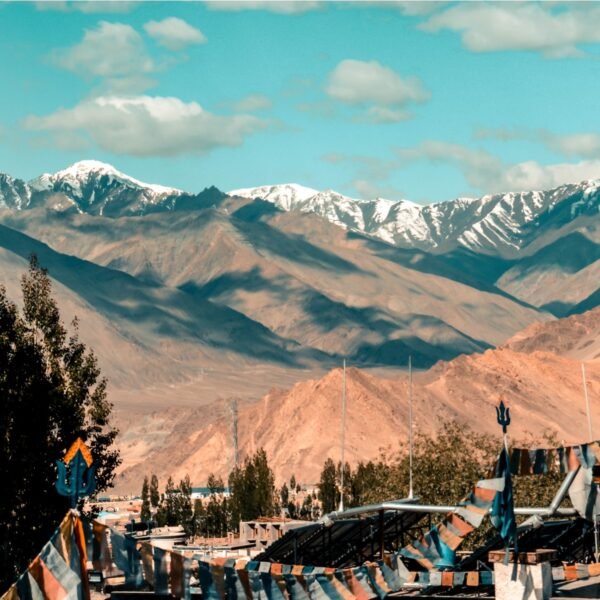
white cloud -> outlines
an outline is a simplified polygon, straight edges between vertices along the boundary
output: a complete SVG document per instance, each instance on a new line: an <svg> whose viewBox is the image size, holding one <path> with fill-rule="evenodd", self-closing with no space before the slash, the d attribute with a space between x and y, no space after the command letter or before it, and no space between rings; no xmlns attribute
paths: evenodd
<svg viewBox="0 0 600 600"><path fill-rule="evenodd" d="M600 6L592 2L566 3L563 7L555 3L479 2L463 2L431 16L421 27L425 31L435 32L445 29L460 32L464 47L475 52L486 52L510 50L518 50L539 52L549 58L577 57L583 54L580 44L600 42Z"/></svg>
<svg viewBox="0 0 600 600"><path fill-rule="evenodd" d="M448 0L361 0L353 0L347 3L349 6L356 5L363 7L371 7L400 10L404 14L408 16L417 16L428 15L434 12L448 3Z"/></svg>
<svg viewBox="0 0 600 600"><path fill-rule="evenodd" d="M382 65L376 61L364 61L347 59L340 62L330 74L325 91L331 97L342 102L353 104L372 104L382 106L402 106L414 102L423 102L430 97L418 79L414 77L404 78L391 69Z"/></svg>
<svg viewBox="0 0 600 600"><path fill-rule="evenodd" d="M177 98L142 96L132 97L104 96L85 100L72 108L59 110L47 116L29 116L24 123L25 128L33 131L48 132L52 137L63 136L68 132L77 133L81 139L91 140L104 150L118 154L126 154L140 156L172 156L189 153L202 154L219 147L235 147L241 145L247 136L269 127L269 122L249 115L220 116L208 112L195 102L186 103Z"/></svg>
<svg viewBox="0 0 600 600"><path fill-rule="evenodd" d="M363 61L351 59L347 59L340 62L329 75L325 90L326 94L332 99L350 105L366 107L366 111L356 116L354 120L375 123L393 123L403 121L413 117L405 108L408 104L425 102L429 98L429 94L417 77L404 78L390 68L382 65L376 61Z"/></svg>
<svg viewBox="0 0 600 600"><path fill-rule="evenodd" d="M490 191L490 186L497 190L496 186L503 170L503 165L500 159L480 149L474 149L458 144L432 140L423 142L415 147L398 149L399 167L410 162L425 160L432 163L447 164L453 165L461 171L469 183L480 190Z"/></svg>
<svg viewBox="0 0 600 600"><path fill-rule="evenodd" d="M204 3L210 10L225 11L263 10L281 14L298 14L321 9L325 3L321 1L301 0L209 0Z"/></svg>
<svg viewBox="0 0 600 600"><path fill-rule="evenodd" d="M377 106L371 106L368 110L364 119L369 122L378 123L394 123L404 121L412 118L412 114L407 111L395 109L387 107Z"/></svg>
<svg viewBox="0 0 600 600"><path fill-rule="evenodd" d="M594 179L600 177L600 160L585 160L577 163L566 163L542 165L534 161L528 161L513 165L506 169L502 176L503 184L496 187L505 190L538 190L549 189L570 183L576 183L588 179Z"/></svg>
<svg viewBox="0 0 600 600"><path fill-rule="evenodd" d="M560 155L570 158L600 158L600 134L588 132L562 135L553 133L547 130L540 129L536 130L522 129L479 129L474 133L478 139L495 139L503 141L525 140L540 143Z"/></svg>
<svg viewBox="0 0 600 600"><path fill-rule="evenodd" d="M453 167L461 173L472 189L481 194L534 190L547 190L566 184L579 182L584 180L600 178L600 159L582 160L578 162L563 162L551 164L542 164L533 160L513 164L505 162L498 157L481 148L434 140L429 140L413 147L397 148L391 158L380 158L356 155L332 154L322 156L323 160L331 164L350 165L354 168L355 174L352 185L362 197L372 197L377 195L396 199L403 195L389 182L391 177L416 162L425 162L433 166L444 165Z"/></svg>
<svg viewBox="0 0 600 600"><path fill-rule="evenodd" d="M400 168L408 162L423 160L435 163L452 165L461 171L468 182L475 188L484 193L494 193L512 191L550 189L568 183L573 183L600 176L600 160L585 160L575 163L541 164L535 161L526 161L515 164L507 164L497 157L480 148L470 148L462 145L438 141L426 141L416 147L397 150Z"/></svg>
<svg viewBox="0 0 600 600"><path fill-rule="evenodd" d="M257 94L248 96L234 103L232 108L237 112L245 113L248 112L257 112L267 110L272 107L272 101L266 96Z"/></svg>
<svg viewBox="0 0 600 600"><path fill-rule="evenodd" d="M129 25L120 23L111 23L101 20L96 29L87 29L81 42L69 48L57 51L53 55L54 62L63 68L84 77L98 77L127 80L134 79L139 82L140 78L156 70L156 66L147 53L142 39L139 33Z"/></svg>
<svg viewBox="0 0 600 600"><path fill-rule="evenodd" d="M546 141L547 145L556 151L568 157L582 157L589 158L600 157L600 135L593 133L578 133L580 134L558 135L548 134Z"/></svg>
<svg viewBox="0 0 600 600"><path fill-rule="evenodd" d="M84 13L125 13L129 12L142 3L140 2L132 2L124 0L105 0L101 1L91 0L80 0L71 2L56 0L42 0L35 3L36 8L41 11L57 11L61 12L78 11Z"/></svg>
<svg viewBox="0 0 600 600"><path fill-rule="evenodd" d="M153 38L161 45L171 50L180 50L189 45L206 43L207 39L202 32L185 21L176 17L169 17L159 21L150 21L145 24L144 28L148 35Z"/></svg>
<svg viewBox="0 0 600 600"><path fill-rule="evenodd" d="M392 200L399 200L404 198L404 193L391 185L387 184L383 184L379 182L365 179L354 179L351 184L356 191L360 198L372 199L375 198L384 198Z"/></svg>

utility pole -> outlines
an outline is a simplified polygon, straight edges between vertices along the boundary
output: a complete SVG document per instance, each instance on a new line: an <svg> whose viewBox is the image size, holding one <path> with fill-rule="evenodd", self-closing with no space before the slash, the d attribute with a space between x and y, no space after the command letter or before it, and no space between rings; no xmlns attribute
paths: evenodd
<svg viewBox="0 0 600 600"><path fill-rule="evenodd" d="M412 394L412 357L410 354L408 363L409 373L409 414L409 498L412 499L414 494L413 489L413 417Z"/></svg>
<svg viewBox="0 0 600 600"><path fill-rule="evenodd" d="M583 385L586 410L588 425L588 434L590 442L594 441L591 416L587 385L585 367L584 361L581 364Z"/></svg>
<svg viewBox="0 0 600 600"><path fill-rule="evenodd" d="M339 511L343 513L344 507L344 482L345 460L345 441L346 419L346 361L344 358L343 365L343 375L342 398L342 417L341 440L341 472L340 479L341 485L340 498Z"/></svg>
<svg viewBox="0 0 600 600"><path fill-rule="evenodd" d="M233 450L234 469L237 469L239 465L239 458L238 435L238 405L236 399L232 399L230 402L231 419Z"/></svg>

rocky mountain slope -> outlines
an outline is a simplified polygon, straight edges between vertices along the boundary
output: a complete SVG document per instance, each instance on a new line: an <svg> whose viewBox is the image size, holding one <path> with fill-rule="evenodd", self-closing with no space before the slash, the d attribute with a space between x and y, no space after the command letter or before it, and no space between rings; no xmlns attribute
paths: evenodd
<svg viewBox="0 0 600 600"><path fill-rule="evenodd" d="M600 308L577 317L533 326L516 336L505 346L479 354L463 356L416 374L413 389L414 429L431 435L451 419L493 436L498 436L494 407L502 399L510 406L512 415L511 435L516 438L552 432L567 444L581 442L586 427L580 361L585 359L593 423L600 424L600 363L597 350L600 343ZM323 462L329 457L339 460L340 448L342 371L336 369L321 378L303 381L286 390L274 390L255 403L244 406L239 412L239 443L242 457L262 446L266 449L279 482L286 480L293 474L307 482L317 481ZM179 413L171 422L172 430L165 420L157 421L157 414L143 419L129 431L123 446L124 457L133 457L120 476L118 485L122 489L134 488L151 463L153 471L181 477L189 473L198 486L204 483L209 473L228 474L233 462L230 419L225 413L205 427L194 425L195 421ZM394 451L408 438L408 376L377 375L353 368L347 371L347 406L346 459L353 463L378 457L381 450ZM161 439L142 434L152 428L163 432ZM140 446L149 462L141 461Z"/></svg>
<svg viewBox="0 0 600 600"><path fill-rule="evenodd" d="M316 214L342 227L368 234L398 246L437 252L447 252L459 247L507 258L518 258L528 245L540 246L540 227L551 229L562 226L580 217L595 216L600 205L600 179L573 185L566 185L552 190L488 195L481 198L464 198L426 205L419 205L406 200L393 201L380 198L365 200L349 198L331 190L321 192L293 184L257 187L230 191L228 195L249 198L261 198L286 211L296 210Z"/></svg>
<svg viewBox="0 0 600 600"><path fill-rule="evenodd" d="M470 257L469 268L479 278L485 273L494 273L493 284L512 296L559 316L595 307L600 297L596 283L600 243L597 222L600 205L600 180L591 180L550 190L490 195L476 199L464 198L422 206L403 200L395 202L383 199L357 200L330 191L320 192L292 184L235 190L229 194L250 198L262 198L283 210L313 213L349 231L359 232L401 248L416 249L450 259L467 251Z"/></svg>
<svg viewBox="0 0 600 600"><path fill-rule="evenodd" d="M229 194L246 202L256 200L243 218L258 220L270 212L309 213L344 229L349 237L361 235L395 249L416 252L429 263L438 257L468 278L468 283L479 289L487 285L559 317L591 308L600 302L600 293L595 284L600 244L596 223L600 204L599 180L589 180L549 190L491 195L476 199L462 198L424 206L405 200L395 201L379 198L371 200L354 199L330 190L320 191L294 184L288 184L233 190ZM63 215L83 214L112 218L195 211L210 208L225 212L232 199L213 187L196 194L154 184L145 184L99 161L82 161L56 173L42 175L28 183L0 173L0 205L13 213L25 213L32 209L43 209Z"/></svg>
<svg viewBox="0 0 600 600"><path fill-rule="evenodd" d="M326 366L340 363L342 356L360 365L406 365L410 353L416 365L429 366L436 361L497 345L527 325L550 316L515 300L491 285L473 279L449 259L399 249L365 238L350 237L345 231L313 215L267 211L261 202L244 203L230 198L219 207L184 213L179 211L110 220L110 228L103 217L75 214L51 214L39 209L7 214L3 223L49 245L58 251L128 275L148 285L164 289L200 306L207 301L246 318L249 328L238 330L241 341L254 337L250 325L256 325L284 343L311 351L314 361ZM196 329L201 332L202 323L197 320Z"/></svg>

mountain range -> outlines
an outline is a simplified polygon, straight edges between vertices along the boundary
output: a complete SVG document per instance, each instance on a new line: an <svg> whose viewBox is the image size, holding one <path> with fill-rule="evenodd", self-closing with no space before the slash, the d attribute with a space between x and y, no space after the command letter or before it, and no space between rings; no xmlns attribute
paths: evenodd
<svg viewBox="0 0 600 600"><path fill-rule="evenodd" d="M599 307L583 314L530 326L497 348L439 363L429 370L414 374L412 392L415 433L434 434L446 424L454 421L475 431L499 438L495 409L500 400L510 407L512 418L510 434L514 443L548 445L545 434L566 445L587 441L587 422L580 360L586 361L586 381L591 404L591 416L596 439L600 419L600 313ZM286 389L272 390L258 401L240 407L238 421L239 450L242 457L262 447L266 450L279 486L293 475L305 482L317 483L325 459L340 460L342 370L338 368L321 377L302 381ZM199 423L200 409L181 408L168 413L132 416L128 419L122 449L128 464L118 479L118 489L135 491L149 465L163 479L170 475L178 479L190 474L195 481L203 482L211 471L226 478L234 463L230 415L224 411L212 414L207 423ZM409 385L408 374L376 374L352 367L346 374L347 402L345 459L354 465L359 461L377 460L382 453L391 457L408 437Z"/></svg>
<svg viewBox="0 0 600 600"><path fill-rule="evenodd" d="M291 183L224 192L210 186L197 194L140 181L98 161L82 161L54 174L44 174L28 182L0 173L0 279L13 299L19 298L19 279L32 252L50 272L61 310L67 321L77 314L83 340L95 349L119 417L134 433L140 423L159 440L173 435L173 422L180 422L179 436L195 431L194 418L207 425L218 422L227 398L237 396L243 402L255 401L274 388L272 399L299 381L316 380L346 359L362 378L395 378L411 357L415 367L434 373L437 364L452 365L470 355L483 356L531 326L561 328L562 317L576 316L600 305L599 181L586 181L550 190L464 198L423 206L404 200L354 199L332 191L318 191ZM150 450L138 444L136 452L144 458Z"/></svg>

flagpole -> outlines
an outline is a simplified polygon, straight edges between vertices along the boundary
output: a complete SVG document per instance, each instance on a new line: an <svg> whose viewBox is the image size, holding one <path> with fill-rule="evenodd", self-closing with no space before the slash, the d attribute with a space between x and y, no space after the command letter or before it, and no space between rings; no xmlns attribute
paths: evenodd
<svg viewBox="0 0 600 600"><path fill-rule="evenodd" d="M413 497L413 423L412 400L412 356L409 355L408 369L409 369L409 419L409 492L408 496L411 500Z"/></svg>
<svg viewBox="0 0 600 600"><path fill-rule="evenodd" d="M341 485L339 511L342 512L344 509L344 482L345 460L345 440L346 418L346 361L344 358L343 363L343 375L342 398L342 417L341 440L341 470L340 481Z"/></svg>
<svg viewBox="0 0 600 600"><path fill-rule="evenodd" d="M582 361L581 365L584 394L585 401L588 426L589 442L594 441L590 408L587 386L585 367L585 363Z"/></svg>

